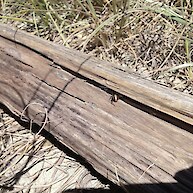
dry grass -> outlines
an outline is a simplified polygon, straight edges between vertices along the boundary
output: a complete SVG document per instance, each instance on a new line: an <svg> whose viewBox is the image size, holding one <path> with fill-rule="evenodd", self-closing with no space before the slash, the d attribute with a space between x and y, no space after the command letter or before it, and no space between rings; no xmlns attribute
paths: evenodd
<svg viewBox="0 0 193 193"><path fill-rule="evenodd" d="M61 151L42 136L41 135L32 133L30 130L25 128L20 125L12 118L4 112L0 110L0 182L0 192L21 192L38 193L47 192L56 193L64 191L71 189L101 188L105 188L105 185L103 185L94 177L90 173L86 168L72 158L68 156L63 152Z"/></svg>
<svg viewBox="0 0 193 193"><path fill-rule="evenodd" d="M30 0L26 1L18 0L1 0L1 12L0 16L1 22L8 23L29 32L55 42L80 50L90 53L102 59L114 62L125 67L128 71L132 70L147 78L152 79L159 83L193 95L192 84L193 75L192 70L193 35L192 32L193 25L192 4L191 0L178 0L174 1L170 0L161 1L151 0L140 0L136 1L130 0L99 0L95 1L87 0L73 0L75 1L62 0L58 1L54 0Z"/></svg>
<svg viewBox="0 0 193 193"><path fill-rule="evenodd" d="M67 0L29 0L25 1L21 0L1 0L0 9L0 21L17 27L28 32L49 40L92 54L98 58L114 62L124 67L126 71L131 71L139 73L144 78L152 79L161 84L193 95L192 83L193 85L193 32L193 6L190 0L136 0L98 0L94 1L88 0L75 0L71 1ZM81 172L87 175L87 171L80 166L75 160L72 160L39 135L34 140L34 135L27 130L18 125L13 119L1 112L0 133L0 186L9 187L13 188L13 192L25 191L34 192L58 192L70 187L75 187L74 180L77 181L76 175L82 176ZM42 179L42 175L52 176L48 180L37 184L38 179ZM96 182L95 187L99 187L100 183ZM70 178L65 177L70 173L72 174ZM18 178L22 173L22 179Z"/></svg>

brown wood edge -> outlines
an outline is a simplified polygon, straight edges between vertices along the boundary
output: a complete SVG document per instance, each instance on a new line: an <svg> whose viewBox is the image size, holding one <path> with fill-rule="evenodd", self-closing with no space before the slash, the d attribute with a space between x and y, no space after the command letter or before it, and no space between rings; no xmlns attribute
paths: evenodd
<svg viewBox="0 0 193 193"><path fill-rule="evenodd" d="M53 64L58 65L66 69L92 80L109 88L121 94L139 102L178 119L189 124L193 125L193 111L192 113L193 105L193 96L186 94L180 92L163 86L155 83L149 80L144 79L123 70L119 69L112 64L111 63L99 60L86 54L48 41L17 29L0 23L0 36L16 42L21 44L37 52L51 60Z"/></svg>

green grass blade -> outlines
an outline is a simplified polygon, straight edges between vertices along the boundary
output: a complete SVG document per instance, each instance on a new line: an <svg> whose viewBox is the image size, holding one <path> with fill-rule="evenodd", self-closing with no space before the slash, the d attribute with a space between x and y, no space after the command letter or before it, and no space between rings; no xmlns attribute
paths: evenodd
<svg viewBox="0 0 193 193"><path fill-rule="evenodd" d="M114 14L116 15L113 15L99 25L88 37L84 43L80 45L80 47L83 46L82 48L82 52L83 51L90 40L95 36L96 36L96 35L104 26L109 24L112 20L121 16L123 15L121 14L122 15L118 14Z"/></svg>

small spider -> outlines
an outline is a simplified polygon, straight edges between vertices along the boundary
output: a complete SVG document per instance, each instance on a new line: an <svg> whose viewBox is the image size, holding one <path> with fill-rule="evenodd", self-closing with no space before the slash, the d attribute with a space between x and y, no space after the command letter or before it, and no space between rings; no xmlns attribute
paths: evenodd
<svg viewBox="0 0 193 193"><path fill-rule="evenodd" d="M110 98L111 104L115 105L113 103L118 101L119 100L119 96L118 95L114 93L115 94L112 94Z"/></svg>

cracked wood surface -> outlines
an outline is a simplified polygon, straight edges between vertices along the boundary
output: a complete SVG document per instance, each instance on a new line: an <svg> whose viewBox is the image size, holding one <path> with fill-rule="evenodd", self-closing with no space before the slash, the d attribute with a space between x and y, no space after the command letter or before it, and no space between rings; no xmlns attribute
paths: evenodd
<svg viewBox="0 0 193 193"><path fill-rule="evenodd" d="M103 85L108 86L116 91L122 91L128 87L121 84L121 79L126 86L127 84L126 77L122 76L115 69L115 75L111 75L114 71L105 64L103 70L103 62L99 61L79 52L64 48L33 36L29 36L25 33L17 31L15 39L21 43L12 42L14 30L1 25L0 34L4 35L7 30L6 38L0 36L0 101L8 107L16 115L20 116L26 105L30 104L26 111L25 115L41 126L45 116L45 108L50 119L45 128L61 142L83 157L101 174L117 184L132 185L144 192L192 192L193 172L186 170L192 166L193 162L193 135L186 131L151 115L121 100L112 105L109 99L111 95L105 91L101 85L97 85L92 80L97 81ZM147 97L150 90L156 87L158 91L159 85L155 85L151 83L152 85L144 95L138 93L135 98L136 100L144 98L144 102L150 100ZM189 124L192 111L185 113L179 117L182 111L177 110L176 114L178 118L186 117ZM185 102L192 104L192 97L174 92L179 98L185 96ZM137 78L133 79L133 74L131 79L140 81L135 82L140 86L144 80ZM174 97L173 92L169 89L164 88L168 92ZM178 98L174 98L175 103L178 104ZM145 85L141 92L145 89L150 85ZM112 76L116 78L112 80L108 78ZM78 76L77 72L84 76L85 77ZM156 99L151 102L156 104L157 103ZM185 110L191 106L185 106ZM159 101L157 105L161 107ZM162 109L168 107L167 104ZM174 112L176 108L171 108Z"/></svg>
<svg viewBox="0 0 193 193"><path fill-rule="evenodd" d="M71 70L80 74L105 86L114 90L139 102L167 114L177 118L178 119L193 125L193 97L183 93L180 93L176 91L154 83L151 81L143 79L137 76L125 71L124 69L119 69L111 64L107 62L101 61L93 57L91 57L86 54L65 47L60 45L57 45L43 39L36 37L34 40L34 36L28 34L7 26L3 24L0 24L0 35L9 39L11 39L17 42L25 45L38 52L64 68Z"/></svg>

